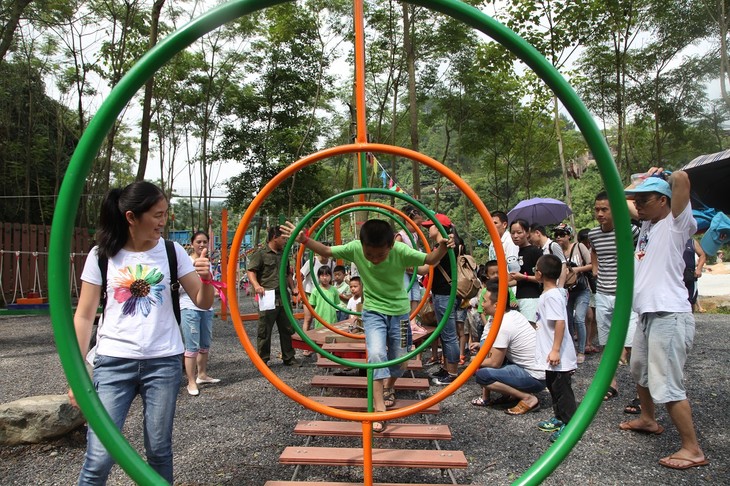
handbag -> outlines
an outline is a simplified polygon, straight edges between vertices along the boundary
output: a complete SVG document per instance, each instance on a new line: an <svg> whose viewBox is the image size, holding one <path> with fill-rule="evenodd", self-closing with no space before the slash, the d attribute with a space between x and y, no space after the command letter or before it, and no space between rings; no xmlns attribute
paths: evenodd
<svg viewBox="0 0 730 486"><path fill-rule="evenodd" d="M436 317L434 309L430 299L430 297L425 303L419 312L418 317L422 325L432 326L436 324Z"/></svg>
<svg viewBox="0 0 730 486"><path fill-rule="evenodd" d="M588 281L583 272L575 272L573 268L578 266L572 260L574 249L581 243L575 243L571 249L570 255L567 260L567 275L563 287L570 291L578 291L588 289ZM585 264L582 254L579 252L583 264Z"/></svg>

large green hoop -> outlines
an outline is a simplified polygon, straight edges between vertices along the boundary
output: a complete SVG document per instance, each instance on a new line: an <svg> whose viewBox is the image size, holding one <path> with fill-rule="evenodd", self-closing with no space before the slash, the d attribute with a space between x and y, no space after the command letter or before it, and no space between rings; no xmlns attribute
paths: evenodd
<svg viewBox="0 0 730 486"><path fill-rule="evenodd" d="M49 290L52 324L61 362L77 400L90 425L116 460L135 482L143 484L167 484L139 456L118 431L98 399L88 375L76 341L71 312L71 296L67 256L70 252L71 235L83 185L103 140L122 110L140 88L170 59L202 36L226 23L258 10L287 2L283 0L232 0L199 17L166 38L141 58L120 81L105 100L85 131L71 160L61 187L53 220L49 257ZM581 437L602 404L602 398L616 369L628 326L633 287L632 239L629 215L624 199L623 188L609 149L592 117L573 90L557 71L539 52L513 32L477 9L455 0L410 0L414 4L441 12L465 23L490 36L522 60L550 87L566 108L583 134L597 162L598 168L607 191L616 229L619 286L610 335L602 361L583 401L568 427L555 443L515 484L538 484L554 471Z"/></svg>

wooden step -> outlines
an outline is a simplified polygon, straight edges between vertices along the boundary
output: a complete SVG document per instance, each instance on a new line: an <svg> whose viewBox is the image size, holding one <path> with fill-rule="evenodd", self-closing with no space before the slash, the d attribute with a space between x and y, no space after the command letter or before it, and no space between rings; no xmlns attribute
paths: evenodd
<svg viewBox="0 0 730 486"><path fill-rule="evenodd" d="M372 449L373 467L432 468L430 469L439 469L466 468L468 464L463 451L437 450L389 449ZM307 447L286 447L279 459L279 463L285 464L344 466L363 466L363 449L357 448Z"/></svg>
<svg viewBox="0 0 730 486"><path fill-rule="evenodd" d="M389 422L384 432L376 434L376 437L433 440L451 440L452 436L448 425L436 425L408 423L395 423ZM362 424L359 422L329 421L313 421L299 421L295 427L294 433L299 435L322 436L337 436L358 437L362 437Z"/></svg>
<svg viewBox="0 0 730 486"><path fill-rule="evenodd" d="M305 486L303 485L312 486L362 486L363 483L333 482L323 482L301 481L267 481L264 486ZM445 486L444 483L436 484L428 483L430 484L398 483L376 483L372 486ZM461 486L459 485L450 485L451 486Z"/></svg>
<svg viewBox="0 0 730 486"><path fill-rule="evenodd" d="M319 367L334 368L345 368L345 366L335 362L320 355L315 365ZM423 367L422 360L418 359L413 359L408 361L408 370L421 370ZM350 358L347 360L356 363L365 363L368 361L363 358Z"/></svg>
<svg viewBox="0 0 730 486"><path fill-rule="evenodd" d="M332 353L332 354L336 354L342 352L346 352L350 353L354 352L363 353L363 355L366 351L366 346L365 342L335 342L331 343L325 343L321 348Z"/></svg>
<svg viewBox="0 0 730 486"><path fill-rule="evenodd" d="M352 376L317 375L312 378L311 385L313 386L331 388L340 388L363 389L367 388L367 377ZM430 386L428 378L407 378L401 377L395 383L396 390L428 390Z"/></svg>
<svg viewBox="0 0 730 486"><path fill-rule="evenodd" d="M367 411L367 398L347 397L310 396L309 398L321 404L335 408L352 411L362 412ZM391 410L408 406L419 402L419 400L409 400L397 398L396 406L390 409ZM440 411L439 403L423 410L418 413L425 414L438 414Z"/></svg>

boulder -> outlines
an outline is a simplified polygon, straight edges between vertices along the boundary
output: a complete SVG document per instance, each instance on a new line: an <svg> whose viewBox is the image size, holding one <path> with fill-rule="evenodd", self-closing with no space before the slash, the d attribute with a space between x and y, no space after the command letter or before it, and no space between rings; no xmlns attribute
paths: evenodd
<svg viewBox="0 0 730 486"><path fill-rule="evenodd" d="M85 421L81 412L70 404L68 396L64 395L48 395L29 397L0 405L0 445L16 445L26 443L37 443L64 435L82 425Z"/></svg>

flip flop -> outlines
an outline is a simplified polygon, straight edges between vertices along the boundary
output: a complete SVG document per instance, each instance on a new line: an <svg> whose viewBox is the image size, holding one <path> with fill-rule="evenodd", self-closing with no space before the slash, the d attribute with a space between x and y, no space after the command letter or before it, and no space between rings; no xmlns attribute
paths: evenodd
<svg viewBox="0 0 730 486"><path fill-rule="evenodd" d="M706 459L704 459L697 461L691 459L680 457L675 455L671 455L666 458L663 458L658 461L660 465L672 469L681 470L685 470L690 468L704 466L709 465L709 461ZM685 464L678 465L669 463L669 460L679 461L683 461Z"/></svg>
<svg viewBox="0 0 730 486"><path fill-rule="evenodd" d="M384 403L386 408L390 408L394 406L396 402L395 392L396 391L392 388L388 389L384 389L384 395L383 393Z"/></svg>
<svg viewBox="0 0 730 486"><path fill-rule="evenodd" d="M475 397L471 402L472 405L482 407L487 407L490 403L489 401L485 401L482 397Z"/></svg>
<svg viewBox="0 0 730 486"><path fill-rule="evenodd" d="M657 429L651 430L641 427L633 425L631 421L626 421L628 422L623 422L619 424L619 429L626 431L632 431L644 434L651 435L659 435L664 432L664 428L661 424L657 424Z"/></svg>
<svg viewBox="0 0 730 486"><path fill-rule="evenodd" d="M618 391L614 388L610 386L609 387L603 399L605 401L607 401L617 396L618 396Z"/></svg>
<svg viewBox="0 0 730 486"><path fill-rule="evenodd" d="M640 401L638 398L634 398L626 405L624 409L624 413L637 415L641 413L641 406Z"/></svg>
<svg viewBox="0 0 730 486"><path fill-rule="evenodd" d="M539 407L539 400L535 405L529 406L524 400L520 400L516 406L512 408L505 410L505 413L513 416L518 415L522 415L532 411Z"/></svg>

